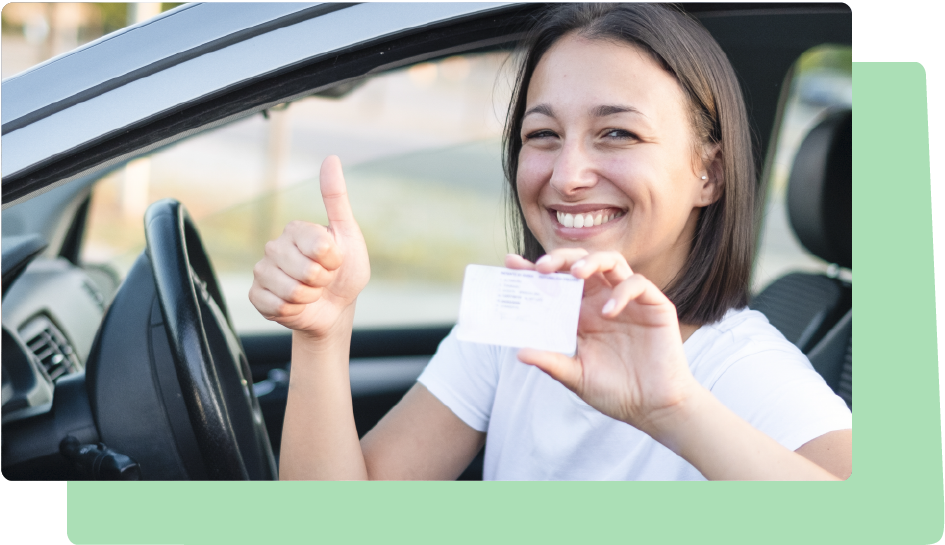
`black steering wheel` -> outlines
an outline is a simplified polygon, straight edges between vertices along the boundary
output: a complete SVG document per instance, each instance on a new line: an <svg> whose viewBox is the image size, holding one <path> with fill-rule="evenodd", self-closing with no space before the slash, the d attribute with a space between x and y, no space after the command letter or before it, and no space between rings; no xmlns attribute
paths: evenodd
<svg viewBox="0 0 945 545"><path fill-rule="evenodd" d="M150 260L156 292L181 394L206 471L207 478L225 480L277 478L276 466L258 401L253 393L251 373L240 343L230 321L218 282L195 227L183 205L174 199L166 199L150 205L145 216L146 253Z"/></svg>

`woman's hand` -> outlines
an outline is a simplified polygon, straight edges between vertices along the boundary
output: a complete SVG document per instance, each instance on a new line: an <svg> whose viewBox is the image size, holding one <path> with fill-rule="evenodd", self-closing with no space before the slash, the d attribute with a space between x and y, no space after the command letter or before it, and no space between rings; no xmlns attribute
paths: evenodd
<svg viewBox="0 0 945 545"><path fill-rule="evenodd" d="M338 327L350 328L356 298L370 278L370 265L364 240L359 227L353 216L348 199L340 161L337 156L328 156L321 166L320 187L328 218L328 227L299 221L289 223L280 237L266 244L264 258L254 266L254 281L249 293L250 301L264 317L316 339L322 339L329 335Z"/></svg>
<svg viewBox="0 0 945 545"><path fill-rule="evenodd" d="M675 307L653 283L631 270L624 257L616 252L597 252L589 255L585 250L565 248L553 251L533 264L519 256L511 255L506 258L506 267L536 270L541 273L568 272L585 282L577 335L577 352L573 358L557 353L523 348L518 354L519 360L540 368L604 414L628 423L652 436L659 434L661 422L666 422L699 387L689 370L683 347Z"/></svg>

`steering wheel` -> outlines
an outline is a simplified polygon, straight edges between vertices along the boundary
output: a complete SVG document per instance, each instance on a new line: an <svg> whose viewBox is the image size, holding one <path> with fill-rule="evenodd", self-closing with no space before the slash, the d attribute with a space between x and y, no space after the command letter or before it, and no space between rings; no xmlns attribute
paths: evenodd
<svg viewBox="0 0 945 545"><path fill-rule="evenodd" d="M171 198L151 204L145 215L145 235L157 296L180 389L199 450L210 480L276 479L277 470L259 404L253 392L250 369L238 338L230 322L219 284L192 220L182 204Z"/></svg>

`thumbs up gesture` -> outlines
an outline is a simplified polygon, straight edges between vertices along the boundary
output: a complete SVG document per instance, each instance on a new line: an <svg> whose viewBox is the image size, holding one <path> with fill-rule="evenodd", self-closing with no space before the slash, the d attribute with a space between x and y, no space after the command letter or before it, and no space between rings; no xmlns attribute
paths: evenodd
<svg viewBox="0 0 945 545"><path fill-rule="evenodd" d="M328 337L336 327L349 327L353 316L355 300L370 278L370 266L364 239L351 211L340 161L337 156L329 156L322 164L320 174L320 189L329 220L328 227L296 220L288 224L280 237L267 243L265 247L265 257L254 266L254 281L249 293L249 299L263 316L284 326L320 338Z"/></svg>

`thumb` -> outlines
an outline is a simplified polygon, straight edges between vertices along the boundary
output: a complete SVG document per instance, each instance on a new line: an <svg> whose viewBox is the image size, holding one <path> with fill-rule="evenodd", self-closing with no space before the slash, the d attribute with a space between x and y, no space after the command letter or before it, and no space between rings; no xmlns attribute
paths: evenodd
<svg viewBox="0 0 945 545"><path fill-rule="evenodd" d="M320 190L328 217L330 227L339 228L343 231L353 228L357 228L349 202L340 160L336 155L330 155L323 161L320 171Z"/></svg>
<svg viewBox="0 0 945 545"><path fill-rule="evenodd" d="M576 391L580 383L582 372L581 366L575 359L556 352L543 351L529 348L522 348L517 355L518 359L524 363L537 367L572 391Z"/></svg>

